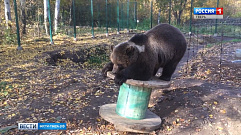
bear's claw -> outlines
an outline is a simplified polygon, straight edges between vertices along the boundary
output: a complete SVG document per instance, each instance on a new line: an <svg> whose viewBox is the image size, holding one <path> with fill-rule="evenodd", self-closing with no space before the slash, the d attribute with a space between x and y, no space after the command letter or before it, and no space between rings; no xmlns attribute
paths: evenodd
<svg viewBox="0 0 241 135"><path fill-rule="evenodd" d="M125 81L126 83L127 78L120 74L116 74L115 78L114 79L115 84L120 85L122 85Z"/></svg>

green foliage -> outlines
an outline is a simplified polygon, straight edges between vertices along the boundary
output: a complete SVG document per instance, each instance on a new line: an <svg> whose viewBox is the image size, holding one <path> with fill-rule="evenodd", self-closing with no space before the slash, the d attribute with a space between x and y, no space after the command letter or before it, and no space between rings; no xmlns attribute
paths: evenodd
<svg viewBox="0 0 241 135"><path fill-rule="evenodd" d="M86 60L88 61L84 63L85 65L85 67L91 68L95 67L93 68L100 68L104 66L102 65L108 61L110 60L105 56L107 55L103 54L98 56L92 56L88 58L90 59Z"/></svg>
<svg viewBox="0 0 241 135"><path fill-rule="evenodd" d="M7 83L5 82L0 82L0 92L4 91L6 89Z"/></svg>
<svg viewBox="0 0 241 135"><path fill-rule="evenodd" d="M151 8L150 4L151 0L130 0L129 7L129 28L133 29L144 30L150 30L150 12ZM187 24L189 23L191 0L171 0L171 25L175 24L182 32L188 32L189 28ZM75 11L77 30L77 36L81 35L85 35L87 36L91 35L91 19L90 4L90 0L78 0L74 2L76 7ZM59 28L56 34L63 34L73 36L73 16L72 1L65 0L61 0L60 4L59 23ZM103 0L93 0L94 13L94 17L93 21L95 29L95 34L101 34L105 33L106 22L105 1ZM37 24L43 25L43 1L26 1L26 7L27 23L31 25L32 29L33 24ZM157 0L153 2L153 26L155 26L157 22L157 15L160 9L161 11L161 16L160 23L168 23L169 17L169 8L170 0ZM233 17L241 17L240 7L241 3L241 0L219 0L219 7L223 7L225 10L224 19L228 16ZM0 27L2 31L0 34L0 44L17 44L15 28L15 24L12 24L12 29L5 29L3 18L0 23ZM108 17L108 26L113 31L109 31L110 33L117 29L117 0L109 0L108 3L107 15ZM120 14L120 24L121 30L127 29L127 0L120 0L119 6ZM217 1L205 0L193 0L193 7L217 7ZM240 36L240 28L233 26L224 26L225 35L237 36L239 34ZM214 26L210 27L211 26L205 27L203 26L198 29L203 34L214 34ZM55 0L51 2L51 14L54 19ZM218 25L218 32L221 32L222 25ZM1 9L5 9L3 5L0 5ZM0 16L4 17L4 11ZM139 20L139 23L136 23L136 20ZM27 29L28 33L30 31L28 27ZM42 34L45 32L41 31L39 32ZM178 18L180 13L180 19ZM19 17L21 18L21 14Z"/></svg>
<svg viewBox="0 0 241 135"><path fill-rule="evenodd" d="M220 24L220 22L217 26L217 31L218 35L221 35L222 31L224 36L240 37L241 30L240 26L229 24ZM215 31L215 24L210 24L212 25L208 24L209 25L205 24L200 24L196 25L193 25L193 30L196 32L198 29L198 33L201 34L209 34L213 35Z"/></svg>
<svg viewBox="0 0 241 135"><path fill-rule="evenodd" d="M185 33L189 32L189 25L172 25L180 29L180 31Z"/></svg>
<svg viewBox="0 0 241 135"><path fill-rule="evenodd" d="M231 42L241 42L241 39L232 39Z"/></svg>
<svg viewBox="0 0 241 135"><path fill-rule="evenodd" d="M0 128L0 132L1 134L5 134L6 132L6 135L8 131L12 129L19 127L15 125L11 125L13 126L9 126Z"/></svg>
<svg viewBox="0 0 241 135"><path fill-rule="evenodd" d="M214 44L208 44L207 43L206 48L211 48Z"/></svg>
<svg viewBox="0 0 241 135"><path fill-rule="evenodd" d="M222 41L222 44L230 42L241 42L241 39L239 38L235 38L235 39L224 41ZM221 45L221 41L217 41L219 42L207 44L206 47L209 48L213 47L215 45Z"/></svg>
<svg viewBox="0 0 241 135"><path fill-rule="evenodd" d="M233 37L239 36L240 38L241 28L240 26L230 25L222 25L224 26L220 25L219 24L218 29L220 33L222 29L225 36L235 36Z"/></svg>
<svg viewBox="0 0 241 135"><path fill-rule="evenodd" d="M8 85L7 82L0 82L0 99L8 95L9 89L11 90L13 88L12 85Z"/></svg>
<svg viewBox="0 0 241 135"><path fill-rule="evenodd" d="M16 44L17 42L16 38L17 40L17 36L15 32L14 34L11 29L6 29L3 34L3 39L2 40L3 44L7 45L8 44Z"/></svg>
<svg viewBox="0 0 241 135"><path fill-rule="evenodd" d="M90 50L88 50L89 53L85 55L88 55L87 60L83 65L85 68L102 68L105 63L109 61L109 56L105 54L110 54L107 52L111 50L106 50L106 48L102 47L93 47L95 48L90 48Z"/></svg>
<svg viewBox="0 0 241 135"><path fill-rule="evenodd" d="M140 20L139 24L138 22L137 25L137 29L140 30L149 30L150 28L150 19L148 18L149 19Z"/></svg>

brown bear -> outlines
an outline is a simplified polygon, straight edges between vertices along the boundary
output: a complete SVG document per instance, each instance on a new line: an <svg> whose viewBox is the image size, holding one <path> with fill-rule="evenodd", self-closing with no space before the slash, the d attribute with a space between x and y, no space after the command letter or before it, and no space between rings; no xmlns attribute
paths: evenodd
<svg viewBox="0 0 241 135"><path fill-rule="evenodd" d="M143 34L137 34L133 36L130 40L119 44L114 47L110 57L111 62L107 63L102 70L102 72L106 77L107 71L112 71L115 75L115 80L114 78L115 83L121 85L128 79L143 80L143 81L148 80L157 73L158 69L161 67L163 68L162 75L158 78L166 81L170 81L171 77L175 70L179 62L182 58L186 50L187 46L186 40L184 36L180 30L168 24L160 24Z"/></svg>

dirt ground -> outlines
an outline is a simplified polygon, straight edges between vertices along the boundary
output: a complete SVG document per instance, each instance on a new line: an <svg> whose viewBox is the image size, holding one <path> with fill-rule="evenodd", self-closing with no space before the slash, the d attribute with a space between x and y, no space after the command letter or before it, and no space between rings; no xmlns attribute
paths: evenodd
<svg viewBox="0 0 241 135"><path fill-rule="evenodd" d="M100 106L108 103L115 103L118 95L118 88L111 79L103 78L100 72L100 68L90 68L86 62L88 58L78 58L82 55L81 49L84 46L90 46L115 45L130 38L133 34L122 34L120 35L112 35L107 38L103 37L98 37L94 39L88 38L81 38L76 43L68 38L58 37L55 41L55 45L48 45L48 41L44 40L39 40L35 42L31 41L24 43L22 51L15 51L16 47L6 46L0 48L0 85L1 91L0 110L0 133L5 134L134 134L116 131L111 123L106 122L99 116L98 112ZM241 43L230 43L223 43L222 61L220 71L220 45L215 45L206 49L206 44L196 45L192 44L180 64L173 77L171 87L167 89L157 89L152 92L151 100L148 108L163 119L161 127L149 134L205 134L210 135L223 134L238 135L241 131L241 112L240 108L241 104L241 64L231 62L236 59L234 53L236 48L241 48ZM54 123L56 122L67 123L67 131L20 131L16 128L17 122L43 122ZM74 51L81 55L72 55Z"/></svg>

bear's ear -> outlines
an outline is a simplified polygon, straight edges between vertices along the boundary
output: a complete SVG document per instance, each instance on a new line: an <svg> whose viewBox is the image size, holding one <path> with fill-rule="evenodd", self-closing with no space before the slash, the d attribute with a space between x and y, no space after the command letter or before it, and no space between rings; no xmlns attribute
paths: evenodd
<svg viewBox="0 0 241 135"><path fill-rule="evenodd" d="M133 55L135 51L135 47L133 46L128 46L126 49L126 55L128 56L132 56Z"/></svg>
<svg viewBox="0 0 241 135"><path fill-rule="evenodd" d="M148 36L144 34L137 34L133 36L130 40L132 42L133 42L138 45L146 45L146 44L148 41Z"/></svg>

